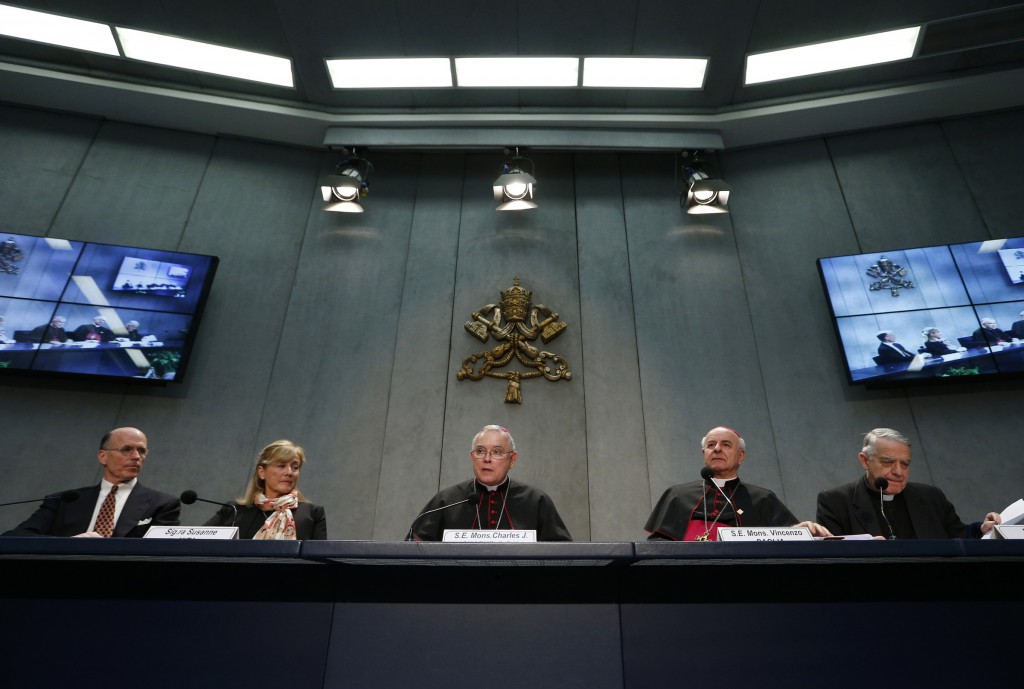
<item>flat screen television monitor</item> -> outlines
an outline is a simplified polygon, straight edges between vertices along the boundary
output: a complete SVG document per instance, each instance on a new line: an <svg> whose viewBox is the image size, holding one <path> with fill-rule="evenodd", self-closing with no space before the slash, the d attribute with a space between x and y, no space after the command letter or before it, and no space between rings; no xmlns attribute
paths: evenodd
<svg viewBox="0 0 1024 689"><path fill-rule="evenodd" d="M219 260L214 256L6 233L0 233L0 373L38 374L137 381L160 384L183 380Z"/></svg>
<svg viewBox="0 0 1024 689"><path fill-rule="evenodd" d="M925 381L1020 375L1024 370L1024 238L1005 239L821 258L817 261L850 384L876 386Z"/></svg>

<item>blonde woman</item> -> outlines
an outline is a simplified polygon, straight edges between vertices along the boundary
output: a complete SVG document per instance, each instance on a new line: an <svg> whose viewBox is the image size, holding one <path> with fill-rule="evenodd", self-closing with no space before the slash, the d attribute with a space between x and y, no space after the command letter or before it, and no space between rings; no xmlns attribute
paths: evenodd
<svg viewBox="0 0 1024 689"><path fill-rule="evenodd" d="M225 505L204 525L213 526L239 526L239 538L261 540L327 540L327 532L324 508L307 501L297 487L301 469L305 462L304 449L289 440L281 439L268 444L260 453L243 497L236 499L233 505Z"/></svg>

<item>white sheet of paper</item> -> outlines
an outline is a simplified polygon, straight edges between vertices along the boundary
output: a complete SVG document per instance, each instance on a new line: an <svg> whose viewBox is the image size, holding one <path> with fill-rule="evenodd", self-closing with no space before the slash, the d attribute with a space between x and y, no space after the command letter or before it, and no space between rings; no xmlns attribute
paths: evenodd
<svg viewBox="0 0 1024 689"><path fill-rule="evenodd" d="M1017 524L1024 520L1024 499L1019 499L1004 509L1000 514L1002 525L1012 525ZM988 533L981 537L984 539L990 539L995 537L994 531Z"/></svg>

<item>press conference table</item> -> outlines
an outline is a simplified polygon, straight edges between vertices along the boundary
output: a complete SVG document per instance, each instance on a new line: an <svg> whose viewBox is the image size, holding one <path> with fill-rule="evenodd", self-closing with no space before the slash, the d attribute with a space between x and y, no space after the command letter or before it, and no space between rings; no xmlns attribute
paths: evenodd
<svg viewBox="0 0 1024 689"><path fill-rule="evenodd" d="M74 680L79 667L96 667L96 639L119 639L115 686L253 686L284 670L288 687L437 687L479 683L491 687L669 687L756 683L766 686L862 686L880 680L880 665L866 661L872 638L880 640L886 682L905 681L910 686L999 685L1016 665L1010 653L983 650L982 638L998 639L1024 612L1018 584L1024 571L1024 541L838 541L743 543L596 542L517 544L461 544L370 541L254 542L250 541L0 538L3 606L8 622L0 633L0 684L40 683L57 685ZM271 643L274 628L284 630L286 643Z"/></svg>
<svg viewBox="0 0 1024 689"><path fill-rule="evenodd" d="M980 366L988 368L985 372L994 372L994 359L1002 371L1024 371L1024 341L991 347L984 346L967 348L965 351L943 356L933 356L924 358L922 368L915 372L922 377L934 377L948 373L952 369ZM907 374L913 361L899 361L851 370L851 377L855 382L897 374Z"/></svg>

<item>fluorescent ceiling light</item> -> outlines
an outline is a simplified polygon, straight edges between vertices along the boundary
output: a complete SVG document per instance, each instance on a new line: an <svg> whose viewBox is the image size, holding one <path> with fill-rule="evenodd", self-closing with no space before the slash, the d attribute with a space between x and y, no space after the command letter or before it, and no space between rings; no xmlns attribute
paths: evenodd
<svg viewBox="0 0 1024 689"><path fill-rule="evenodd" d="M290 60L283 58L153 33L118 27L116 30L126 57L143 61L281 86L293 87L293 78Z"/></svg>
<svg viewBox="0 0 1024 689"><path fill-rule="evenodd" d="M334 88L344 89L367 88L399 88L452 87L450 59L446 58L391 58L389 59L328 59L326 63Z"/></svg>
<svg viewBox="0 0 1024 689"><path fill-rule="evenodd" d="M579 57L506 57L504 58L455 58L458 85L464 87L576 87L578 82Z"/></svg>
<svg viewBox="0 0 1024 689"><path fill-rule="evenodd" d="M116 56L120 55L116 43L108 25L35 11L0 5L0 34L12 37Z"/></svg>
<svg viewBox="0 0 1024 689"><path fill-rule="evenodd" d="M909 28L746 56L746 85L852 68L911 58L914 53L921 26Z"/></svg>
<svg viewBox="0 0 1024 689"><path fill-rule="evenodd" d="M583 87L661 88L698 89L703 87L707 63L707 59L685 58L658 58L636 57L621 58L603 57L586 57L583 63Z"/></svg>

